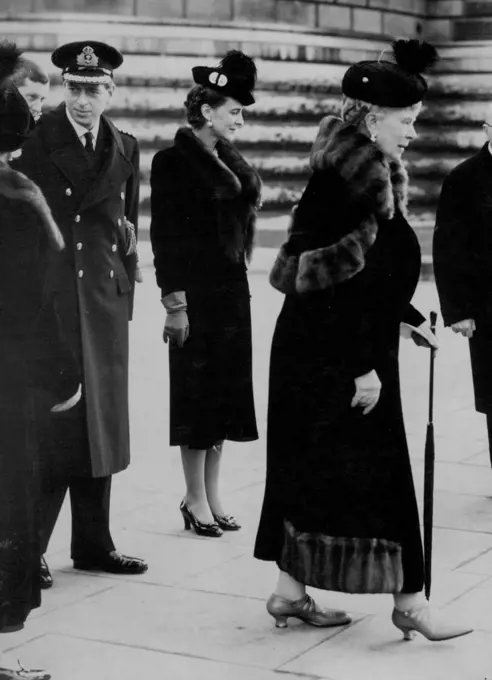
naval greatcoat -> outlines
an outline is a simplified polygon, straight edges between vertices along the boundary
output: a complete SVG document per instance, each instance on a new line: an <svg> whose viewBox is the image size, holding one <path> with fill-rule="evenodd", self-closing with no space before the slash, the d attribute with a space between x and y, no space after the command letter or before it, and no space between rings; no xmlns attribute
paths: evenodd
<svg viewBox="0 0 492 680"><path fill-rule="evenodd" d="M71 350L80 374L85 398L90 469L94 477L108 476L126 468L129 463L128 356L129 321L132 316L136 255L126 255L124 217L136 226L139 194L139 143L130 135L120 132L103 114L96 146L100 162L98 166L88 161L88 156L68 119L64 102L53 111L46 113L23 148L23 153L15 166L38 184L44 193L66 242L66 250L53 256L46 286L46 296L55 311L57 330Z"/></svg>

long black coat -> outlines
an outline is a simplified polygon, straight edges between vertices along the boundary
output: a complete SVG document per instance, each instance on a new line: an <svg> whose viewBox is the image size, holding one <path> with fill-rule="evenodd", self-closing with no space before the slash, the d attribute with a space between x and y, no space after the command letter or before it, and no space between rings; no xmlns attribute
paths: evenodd
<svg viewBox="0 0 492 680"><path fill-rule="evenodd" d="M253 397L250 300L245 258L251 251L256 209L260 196L260 179L231 143L223 141L217 145L218 157L208 151L189 128L180 128L172 147L157 153L153 160L151 178L151 200L152 210L151 237L157 281L163 295L183 290L187 297L190 338L181 349L176 346L170 348L170 378L171 394L170 443L198 449L209 448L221 440L250 441L258 438Z"/></svg>
<svg viewBox="0 0 492 680"><path fill-rule="evenodd" d="M339 136L336 124L326 132L323 163L314 163L315 170L297 208L289 241L271 273L276 287L289 289L275 329L271 355L266 490L254 554L257 558L274 561L297 580L316 587L347 592L390 592L422 590L423 566L418 514L401 407L398 361L400 321L419 325L424 318L409 305L421 271L418 240L403 216L403 200L392 206L392 199L405 188L402 167L391 168L391 181L384 161L370 140L350 130ZM383 385L379 401L370 415L350 406L355 392L354 379L374 369ZM372 235L369 246L364 240L368 228Z"/></svg>
<svg viewBox="0 0 492 680"><path fill-rule="evenodd" d="M77 384L65 380L58 369L54 344L49 347L53 357L48 362L45 350L38 345L37 325L43 301L42 293L46 267L46 255L49 249L59 249L64 242L38 189L28 180L7 167L0 167L0 632L10 626L17 627L22 626L30 610L40 604L39 575L39 549L35 503L37 488L37 470L35 442L32 436L30 398L32 382L39 378L39 385L53 394L52 404L72 396Z"/></svg>
<svg viewBox="0 0 492 680"><path fill-rule="evenodd" d="M492 341L492 157L487 143L479 152L456 167L444 180L438 204L433 244L434 269L444 322L447 326L465 319L475 319L476 331L470 342L470 347L476 407L479 412L492 413L492 355L490 349Z"/></svg>
<svg viewBox="0 0 492 680"><path fill-rule="evenodd" d="M129 135L118 131L106 117L102 115L98 144L104 144L104 162L97 171L92 172L84 149L66 115L65 104L45 114L24 147L16 166L38 184L44 193L67 244L65 251L52 260L47 288L56 313L59 328L79 367L85 398L90 458L93 477L106 476L123 470L129 462L128 363L128 323L132 313L135 266L135 255L127 256L124 242L123 221L125 215L131 223L137 224L139 151L137 141Z"/></svg>

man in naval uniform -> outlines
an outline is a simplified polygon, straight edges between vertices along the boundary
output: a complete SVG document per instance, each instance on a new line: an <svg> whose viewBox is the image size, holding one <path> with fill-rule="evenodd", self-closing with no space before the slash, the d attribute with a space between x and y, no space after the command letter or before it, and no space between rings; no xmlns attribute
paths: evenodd
<svg viewBox="0 0 492 680"><path fill-rule="evenodd" d="M125 469L130 462L128 386L129 321L132 315L133 293L137 263L135 230L139 195L139 148L135 138L118 130L104 114L114 93L113 70L121 65L124 57L108 44L88 40L63 45L53 52L52 61L62 72L65 101L53 111L45 113L24 147L15 167L25 173L41 187L66 241L66 249L52 260L48 277L47 294L55 321L45 329L47 335L56 333L70 350L82 385L82 398L73 408L56 410L43 429L42 480L40 504L41 544L44 555L67 490L70 494L72 518L71 555L75 569L98 570L114 573L138 574L148 570L142 559L125 556L116 551L109 528L111 476ZM52 586L52 578L43 556L42 561L42 586Z"/></svg>

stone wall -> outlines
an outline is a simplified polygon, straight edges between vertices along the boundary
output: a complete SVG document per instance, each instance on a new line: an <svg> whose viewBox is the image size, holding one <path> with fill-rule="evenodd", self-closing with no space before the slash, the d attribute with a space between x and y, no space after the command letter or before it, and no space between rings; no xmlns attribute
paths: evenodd
<svg viewBox="0 0 492 680"><path fill-rule="evenodd" d="M287 24L306 29L325 33L374 37L391 36L417 36L423 31L427 9L427 0L0 0L0 12L5 12L15 16L24 13L61 12L75 12L117 15L132 17L205 22L238 22L250 24ZM449 0L434 0L443 3Z"/></svg>

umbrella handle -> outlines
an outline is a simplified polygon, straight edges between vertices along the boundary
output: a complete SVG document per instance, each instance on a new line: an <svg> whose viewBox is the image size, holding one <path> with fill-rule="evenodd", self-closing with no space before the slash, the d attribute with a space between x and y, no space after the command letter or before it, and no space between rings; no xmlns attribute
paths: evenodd
<svg viewBox="0 0 492 680"><path fill-rule="evenodd" d="M436 350L431 347L430 356L430 369L429 392L429 418L428 422L433 424L433 415L434 393L434 368L435 354ZM431 311L430 316L430 325L432 333L435 335L436 331L437 318L437 314L435 311Z"/></svg>

